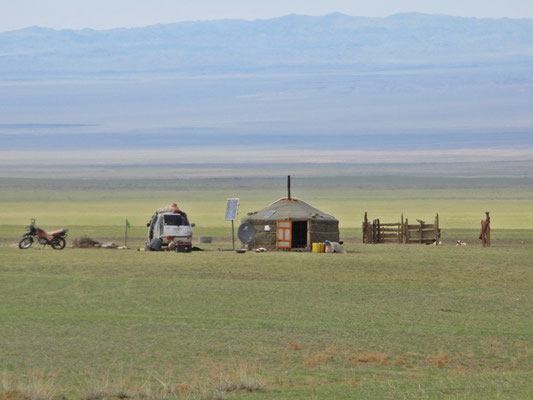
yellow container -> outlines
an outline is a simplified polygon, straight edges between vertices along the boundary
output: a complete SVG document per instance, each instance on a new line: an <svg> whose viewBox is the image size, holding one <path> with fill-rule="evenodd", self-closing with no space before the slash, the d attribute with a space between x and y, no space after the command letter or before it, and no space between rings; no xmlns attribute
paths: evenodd
<svg viewBox="0 0 533 400"><path fill-rule="evenodd" d="M315 253L323 253L324 251L324 243L322 242L314 242L316 243L312 243L312 252Z"/></svg>

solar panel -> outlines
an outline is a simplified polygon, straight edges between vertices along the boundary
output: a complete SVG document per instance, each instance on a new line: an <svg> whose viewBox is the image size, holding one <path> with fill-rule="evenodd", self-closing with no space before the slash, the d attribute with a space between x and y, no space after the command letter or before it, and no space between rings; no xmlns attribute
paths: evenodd
<svg viewBox="0 0 533 400"><path fill-rule="evenodd" d="M268 214L265 214L264 218L268 219L269 218L273 216L275 214L276 210L270 210L270 211L266 213Z"/></svg>
<svg viewBox="0 0 533 400"><path fill-rule="evenodd" d="M227 199L227 202L225 216L225 220L232 221L236 219L239 202L239 198L229 198L231 199Z"/></svg>

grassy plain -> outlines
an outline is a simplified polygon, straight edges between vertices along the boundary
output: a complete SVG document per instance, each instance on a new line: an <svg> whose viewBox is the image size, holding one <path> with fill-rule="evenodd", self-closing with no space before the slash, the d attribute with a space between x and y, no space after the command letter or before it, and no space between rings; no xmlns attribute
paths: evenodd
<svg viewBox="0 0 533 400"><path fill-rule="evenodd" d="M285 178L203 178L189 179L131 179L96 180L82 179L38 179L0 178L0 219L2 227L0 234L4 238L18 236L31 217L35 217L40 225L54 227L69 227L75 237L84 234L102 237L120 237L123 233L123 227L126 217L133 223L133 235L144 237L146 223L156 208L176 201L197 225L197 235L224 236L230 234L229 223L223 220L226 198L241 197L239 216L262 208L286 194ZM492 229L532 229L533 223L533 177L512 178L389 177L348 177L293 178L293 196L304 199L316 207L336 216L340 221L340 228L350 237L359 236L364 212L368 211L370 219L379 217L382 221L399 221L401 212L412 221L418 218L431 221L438 212L444 229L466 229L477 230L486 210L493 212Z"/></svg>
<svg viewBox="0 0 533 400"><path fill-rule="evenodd" d="M292 193L339 218L348 253L336 255L297 253L237 254L216 249L229 247L230 228L223 215L226 197L241 197L241 216L285 195L284 183L273 179L123 180L0 179L0 388L6 393L25 393L43 400L57 395L69 398L142 397L297 399L319 398L426 399L527 399L533 397L533 325L530 317L533 307L531 250L533 243L533 189L530 178L325 178L296 180ZM121 238L125 217L133 222L132 239L140 246L145 232L144 224L156 207L176 200L198 225L196 235L217 236L217 241L204 252L185 254L127 251L66 249L60 252L49 249L21 251L10 247L32 216L44 227L68 226L72 237ZM363 211L383 220L398 220L400 214L428 220L440 212L446 246L366 246L358 242ZM493 212L493 248L483 250L476 241L478 225L485 209ZM467 247L452 246L457 239L470 241Z"/></svg>

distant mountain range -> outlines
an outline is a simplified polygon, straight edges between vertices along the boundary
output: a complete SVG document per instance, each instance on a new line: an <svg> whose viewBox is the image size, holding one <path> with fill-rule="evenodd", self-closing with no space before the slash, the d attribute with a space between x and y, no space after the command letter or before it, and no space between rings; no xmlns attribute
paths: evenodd
<svg viewBox="0 0 533 400"><path fill-rule="evenodd" d="M394 15L386 18L354 17L336 13L320 17L293 15L272 19L251 21L227 20L196 22L185 22L128 29L94 30L58 30L36 27L0 33L0 79L36 78L46 76L109 75L125 73L170 73L203 74L255 72L322 72L343 70L358 71L372 71L378 69L431 68L513 63L533 63L533 19L480 19L411 13Z"/></svg>
<svg viewBox="0 0 533 400"><path fill-rule="evenodd" d="M74 158L84 151L89 160L108 152L111 162L119 152L125 160L140 159L150 148L156 158L202 161L260 159L291 153L284 160L393 160L471 159L489 154L489 159L529 158L533 150L533 19L473 19L421 14L400 14L385 18L367 18L333 14L319 17L293 15L267 20L246 21L230 20L179 23L131 29L93 30L57 30L34 27L0 34L0 159L26 160L26 152L31 150L55 162L58 149Z"/></svg>

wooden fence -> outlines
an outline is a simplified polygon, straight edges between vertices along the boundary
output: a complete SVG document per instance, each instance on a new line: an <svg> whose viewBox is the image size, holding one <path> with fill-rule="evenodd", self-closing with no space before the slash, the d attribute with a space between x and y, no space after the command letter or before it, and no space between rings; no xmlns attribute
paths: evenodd
<svg viewBox="0 0 533 400"><path fill-rule="evenodd" d="M373 244L382 243L415 244L429 244L434 243L438 245L440 240L439 215L435 215L435 220L433 224L426 224L424 221L417 219L417 224L409 224L409 220L404 218L402 213L401 222L384 223L378 219L374 219L371 224L365 211L363 226L363 243Z"/></svg>

